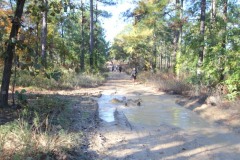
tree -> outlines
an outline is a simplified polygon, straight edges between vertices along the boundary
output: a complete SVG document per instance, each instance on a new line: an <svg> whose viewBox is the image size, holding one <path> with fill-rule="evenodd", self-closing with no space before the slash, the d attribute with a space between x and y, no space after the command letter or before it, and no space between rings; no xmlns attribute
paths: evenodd
<svg viewBox="0 0 240 160"><path fill-rule="evenodd" d="M91 69L93 66L93 56L94 52L93 54L94 50L94 24L93 13L94 15L93 10L93 0L90 0L90 58L89 60Z"/></svg>
<svg viewBox="0 0 240 160"><path fill-rule="evenodd" d="M11 29L11 20L8 16L13 14L11 9L7 9L9 8L6 6L8 3L4 1L2 2L0 1L0 30L0 51L1 55L3 54L6 46L5 46L4 42L6 42L9 37L7 35L10 33Z"/></svg>
<svg viewBox="0 0 240 160"><path fill-rule="evenodd" d="M177 12L177 16L179 16L179 22L178 20L179 26L178 24L179 29L178 27L178 33L177 31L175 36L176 38L176 42L178 42L178 44L174 44L178 46L175 48L176 56L175 70L177 78L179 79L180 73L180 69L181 65L180 61L181 53L182 42L182 38L183 30L182 32L183 26L183 0L181 0L179 3L179 0L176 0Z"/></svg>
<svg viewBox="0 0 240 160"><path fill-rule="evenodd" d="M136 16L130 30L126 28L115 40L111 52L118 58L121 56L129 61L138 60L138 63L146 68L155 63L154 59L157 58L157 63L160 70L165 70L166 67L168 71L175 71L177 77L182 79L186 78L191 83L197 86L196 93L200 93L200 86L216 87L220 83L227 86L230 93L235 96L239 93L239 81L240 77L239 66L239 50L240 42L238 36L240 32L240 24L239 17L240 11L239 3L236 3L236 0L213 0L209 1L203 0L199 1L179 0L170 1L140 0L132 13L127 12L127 17ZM186 5L183 8L183 1ZM143 34L147 32L149 34Z"/></svg>
<svg viewBox="0 0 240 160"><path fill-rule="evenodd" d="M14 16L12 20L12 26L10 34L8 43L7 48L6 54L4 60L4 67L2 80L1 91L0 96L1 94L1 107L7 107L8 105L8 97L10 80L11 76L11 72L14 54L17 38L20 26L21 26L21 19L23 12L25 1L26 0L18 0L16 6L16 8Z"/></svg>
<svg viewBox="0 0 240 160"><path fill-rule="evenodd" d="M81 49L80 61L80 65L81 71L84 71L85 69L85 60L84 56L85 58L84 49L84 25L85 21L84 10L84 5L82 0L81 1L81 47L80 45Z"/></svg>
<svg viewBox="0 0 240 160"><path fill-rule="evenodd" d="M226 56L225 53L226 55L226 42L227 44L226 40L227 36L226 37L227 33L226 35L227 31L227 14L228 0L223 0L223 27L222 31L223 29L222 33L223 31L222 39L222 43L221 47L222 45L221 56L219 58L219 64L220 62L219 66L220 66L219 70L220 74L220 78L219 79L221 83L224 79L224 78L225 60L224 60Z"/></svg>
<svg viewBox="0 0 240 160"><path fill-rule="evenodd" d="M206 13L205 15L206 9L206 0L201 0L201 6L200 23L200 35L199 40L200 44L198 53L197 72L197 88L196 93L199 94L200 90L201 81L202 75L202 68L204 55L205 47L205 41L204 43L205 39L204 40L205 32L205 19Z"/></svg>
<svg viewBox="0 0 240 160"><path fill-rule="evenodd" d="M47 54L47 50L46 52L47 44L47 25L48 9L48 0L42 0L42 25L41 40L41 53L42 61L42 65L46 67L47 65L47 58L46 60Z"/></svg>

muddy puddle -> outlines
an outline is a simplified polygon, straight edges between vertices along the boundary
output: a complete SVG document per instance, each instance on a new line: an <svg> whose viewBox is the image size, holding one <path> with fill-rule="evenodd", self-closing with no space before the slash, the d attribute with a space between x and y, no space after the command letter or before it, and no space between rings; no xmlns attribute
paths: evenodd
<svg viewBox="0 0 240 160"><path fill-rule="evenodd" d="M123 98L121 96L113 95L104 95L104 94L98 99L99 111L99 117L103 120L107 122L113 122L114 120L114 112L118 106L119 106L123 104L117 102L113 102L113 99L119 99Z"/></svg>
<svg viewBox="0 0 240 160"><path fill-rule="evenodd" d="M119 95L104 95L98 100L99 106L99 114L100 118L107 122L114 122L114 112L116 108L124 113L128 119L130 123L138 124L144 126L152 126L150 127L158 126L162 124L166 124L171 125L184 129L191 129L208 128L213 125L210 124L193 112L182 107L176 104L174 98L168 95L161 95L133 96L127 97L127 101L128 105L126 107L122 101L126 97ZM139 107L136 103L136 101L140 101L141 105Z"/></svg>

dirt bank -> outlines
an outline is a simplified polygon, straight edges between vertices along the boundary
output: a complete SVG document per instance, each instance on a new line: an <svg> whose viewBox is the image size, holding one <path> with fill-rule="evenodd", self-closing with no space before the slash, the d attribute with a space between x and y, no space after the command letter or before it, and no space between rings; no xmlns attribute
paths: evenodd
<svg viewBox="0 0 240 160"><path fill-rule="evenodd" d="M226 127L237 134L240 134L240 107L239 102L232 103L226 102L222 102L218 104L220 105L216 105L217 101L221 101L213 97L209 97L205 100L203 101L201 97L191 97L189 98L180 96L176 103L186 108L195 112L200 116L205 119L212 122L212 123L216 123L222 126Z"/></svg>

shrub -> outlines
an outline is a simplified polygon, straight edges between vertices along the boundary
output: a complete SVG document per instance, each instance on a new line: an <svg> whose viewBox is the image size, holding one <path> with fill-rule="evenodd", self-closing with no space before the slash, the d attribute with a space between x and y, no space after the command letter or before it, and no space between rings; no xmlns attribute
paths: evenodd
<svg viewBox="0 0 240 160"><path fill-rule="evenodd" d="M55 79L51 76L47 76L44 74L40 74L33 76L27 71L22 70L18 72L18 75L16 80L16 84L17 86L28 87L36 87L42 89L72 89L78 87L95 87L102 84L105 80L106 79L106 75L99 74L83 73L76 74L74 71L70 70L63 69L60 74L59 71L56 71L50 74L50 73L47 75L54 75Z"/></svg>
<svg viewBox="0 0 240 160"><path fill-rule="evenodd" d="M150 83L155 85L159 90L166 92L171 92L175 94L186 94L191 90L192 86L184 81L185 80L182 80L175 78L173 74L163 73L158 73L154 74L149 72L141 72L139 75L139 79L144 82Z"/></svg>

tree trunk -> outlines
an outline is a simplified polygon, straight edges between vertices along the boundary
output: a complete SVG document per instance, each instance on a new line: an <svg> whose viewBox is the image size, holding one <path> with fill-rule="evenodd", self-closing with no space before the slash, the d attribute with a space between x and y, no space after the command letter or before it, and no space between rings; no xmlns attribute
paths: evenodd
<svg viewBox="0 0 240 160"><path fill-rule="evenodd" d="M93 55L94 53L93 58L94 56L93 62L94 60L94 66L98 68L98 58L97 51L96 51L98 47L98 37L97 39L98 35L98 30L94 36L95 38L96 36L94 43L93 41L94 45L94 50ZM98 17L97 11L98 9L97 2L96 0L96 4L95 17L95 22L97 25ZM97 27L96 28L97 30Z"/></svg>
<svg viewBox="0 0 240 160"><path fill-rule="evenodd" d="M93 0L90 0L90 66L92 69L93 65L93 58L94 44L94 30L93 26L94 28L93 23L94 23L93 14Z"/></svg>
<svg viewBox="0 0 240 160"><path fill-rule="evenodd" d="M216 1L218 0L212 0L211 3L211 8L210 17L211 15L210 24L209 30L210 34L210 38L211 42L209 48L213 47L217 45L216 37L215 36L217 31L218 33L218 30L216 30Z"/></svg>
<svg viewBox="0 0 240 160"><path fill-rule="evenodd" d="M11 75L12 63L14 55L15 45L16 47L16 41L19 29L21 25L21 19L25 2L25 0L18 0L14 18L12 21L12 26L9 39L9 44L8 42L6 54L4 60L4 67L2 80L1 91L1 107L7 107L8 105L8 99L9 87Z"/></svg>
<svg viewBox="0 0 240 160"><path fill-rule="evenodd" d="M212 0L211 9L211 20L212 24L215 24L216 20L216 0Z"/></svg>
<svg viewBox="0 0 240 160"><path fill-rule="evenodd" d="M183 0L181 0L180 5L178 4L179 6L179 10L178 8L179 12L178 10L179 14L178 13L179 17L180 21L181 19L181 23L179 27L178 41L176 53L176 67L175 65L176 75L179 80L180 72L181 64L180 60L181 56L181 51L182 45L181 47L182 43L181 45L182 39L182 30L183 26L182 22L183 12ZM179 3L179 1L177 2Z"/></svg>
<svg viewBox="0 0 240 160"><path fill-rule="evenodd" d="M220 69L219 67L220 75L220 79L219 77L220 82L224 80L224 67L225 69L224 59L226 51L226 40L227 24L227 10L228 0L223 0L223 17L224 23L223 28L222 43L222 49L221 54L219 58L219 63Z"/></svg>
<svg viewBox="0 0 240 160"><path fill-rule="evenodd" d="M198 56L197 69L197 85L196 94L198 95L200 92L200 88L202 73L202 68L204 55L205 47L204 43L205 27L205 20L206 4L206 0L202 0L201 3L201 7L200 24L200 40L199 42L200 44Z"/></svg>
<svg viewBox="0 0 240 160"><path fill-rule="evenodd" d="M42 64L45 68L47 65L47 58L46 60L47 55L46 51L47 43L47 20L48 4L48 0L43 0L44 11L43 9L42 14L42 28L41 43L41 54L42 60Z"/></svg>
<svg viewBox="0 0 240 160"><path fill-rule="evenodd" d="M162 72L163 66L163 56L161 52L160 57L160 69Z"/></svg>
<svg viewBox="0 0 240 160"><path fill-rule="evenodd" d="M174 29L174 33L173 46L174 44L173 49L174 47L173 54L173 58L174 62L173 63L175 64L175 68L176 68L177 64L177 57L178 47L179 35L180 33L178 25L179 25L180 13L180 8L179 10L180 2L179 0L175 0L176 15L175 15L177 19L174 23L175 23L176 27ZM177 74L176 71L175 69L175 73Z"/></svg>
<svg viewBox="0 0 240 160"><path fill-rule="evenodd" d="M152 68L155 70L157 66L157 55L156 44L154 41L153 55L153 61Z"/></svg>
<svg viewBox="0 0 240 160"><path fill-rule="evenodd" d="M36 31L37 35L35 36L37 36L36 43L36 53L35 62L38 63L39 53L39 22L36 22Z"/></svg>
<svg viewBox="0 0 240 160"><path fill-rule="evenodd" d="M168 66L168 54L165 48L165 67L167 70Z"/></svg>
<svg viewBox="0 0 240 160"><path fill-rule="evenodd" d="M155 72L155 70L157 66L157 47L156 40L155 29L155 25L154 23L154 27L153 40L153 44L154 42L153 47L153 53L152 62L153 60L152 64L152 68Z"/></svg>
<svg viewBox="0 0 240 160"><path fill-rule="evenodd" d="M81 5L82 9L81 13L82 11L82 15L81 30L81 37L82 35L81 40L81 50L80 61L80 65L81 71L84 71L85 69L85 63L84 59L85 61L84 57L85 59L84 50L84 10L83 12L84 8L83 1L81 0Z"/></svg>

